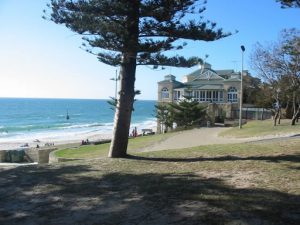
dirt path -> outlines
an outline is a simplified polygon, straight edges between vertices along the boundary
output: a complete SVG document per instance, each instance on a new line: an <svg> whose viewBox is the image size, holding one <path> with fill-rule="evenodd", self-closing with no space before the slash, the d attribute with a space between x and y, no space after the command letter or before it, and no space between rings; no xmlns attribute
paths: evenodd
<svg viewBox="0 0 300 225"><path fill-rule="evenodd" d="M204 145L218 144L241 143L256 140L260 140L260 138L236 138L224 137L218 136L220 132L224 131L231 128L217 127L211 128L202 128L184 131L178 132L175 135L155 144L144 149L141 151L155 151L171 149L177 149L186 148Z"/></svg>

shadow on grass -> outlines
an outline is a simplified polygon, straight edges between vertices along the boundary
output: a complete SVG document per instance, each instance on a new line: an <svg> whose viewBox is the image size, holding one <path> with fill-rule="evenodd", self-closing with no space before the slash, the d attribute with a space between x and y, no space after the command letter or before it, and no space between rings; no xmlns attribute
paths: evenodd
<svg viewBox="0 0 300 225"><path fill-rule="evenodd" d="M206 161L214 161L218 162L219 161L252 161L250 160L257 161L266 161L275 163L284 161L289 162L300 162L300 154L292 154L290 155L286 155L266 156L254 156L244 157L234 156L226 155L228 156L210 157L203 157L183 158L177 158L157 157L147 157L132 155L128 155L127 159L140 160L150 161L171 162L184 162L188 163Z"/></svg>
<svg viewBox="0 0 300 225"><path fill-rule="evenodd" d="M287 225L300 224L300 197L296 195L274 191L246 188L248 189L240 189L227 185L220 179L209 179L191 174L160 174L150 173L136 174L115 172L102 174L100 169L96 169L92 166L80 165L66 165L59 167L24 167L0 172L1 181L0 186L0 224L109 224L113 225L118 224L231 224L282 224Z"/></svg>

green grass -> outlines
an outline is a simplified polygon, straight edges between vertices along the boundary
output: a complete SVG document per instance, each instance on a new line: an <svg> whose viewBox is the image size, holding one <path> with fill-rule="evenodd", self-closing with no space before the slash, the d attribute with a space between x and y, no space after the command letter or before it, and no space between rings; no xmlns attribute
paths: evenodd
<svg viewBox="0 0 300 225"><path fill-rule="evenodd" d="M89 159L102 157L106 157L108 154L110 143L105 143L107 144L93 145L87 145L74 148L69 148L61 149L55 152L55 156L65 158L76 158L85 159L89 158ZM139 149L145 148L146 147L156 142L162 141L164 139L171 136L172 135L174 135L174 133L168 133L166 134L152 135L139 137L135 138L131 138L129 139L128 150L129 153L134 152Z"/></svg>
<svg viewBox="0 0 300 225"><path fill-rule="evenodd" d="M87 219L89 224L177 224L181 225L190 224L257 224L272 225L276 224L293 225L300 224L299 210L300 206L300 138L289 138L253 143L205 146L183 149L140 153L132 151L131 157L120 159L101 158L87 161L82 160L50 165L42 165L23 167L0 171L0 189L9 190L0 192L2 220L2 224L25 224L31 221L45 221L49 224L79 224L86 223ZM137 143L143 140L136 138L132 140L135 147L145 145ZM147 137L146 141L150 141L152 137Z"/></svg>
<svg viewBox="0 0 300 225"><path fill-rule="evenodd" d="M88 158L96 158L103 157L108 155L109 143L105 143L107 144L95 145L87 145L74 148L68 148L59 150L55 152L55 156L57 157L66 158L79 158L83 159Z"/></svg>
<svg viewBox="0 0 300 225"><path fill-rule="evenodd" d="M273 120L265 120L263 121L251 121L244 125L242 129L240 129L237 127L225 131L220 134L222 136L233 136L239 138L243 138L259 136L276 135L280 134L295 133L300 133L300 127L299 123L294 126L290 126L290 120L282 120L281 124L273 128ZM69 158L91 159L95 158L104 157L108 156L109 144L102 144L100 145L95 145L81 146L77 148L66 148L55 152L56 157ZM146 136L130 139L129 138L128 151L129 153L133 153L140 149L142 149L154 143L159 142L177 133L167 133L158 135ZM212 147L206 147L209 149Z"/></svg>
<svg viewBox="0 0 300 225"><path fill-rule="evenodd" d="M299 134L300 132L300 124L298 123L297 122L295 126L291 126L291 121L289 120L281 120L281 124L278 125L274 127L273 125L273 121L271 120L266 120L260 121L256 120L258 121L250 121L246 124L242 126L242 129L239 129L239 127L235 127L229 130L220 133L220 136L231 136L241 138L256 137L260 136L275 135L294 133Z"/></svg>

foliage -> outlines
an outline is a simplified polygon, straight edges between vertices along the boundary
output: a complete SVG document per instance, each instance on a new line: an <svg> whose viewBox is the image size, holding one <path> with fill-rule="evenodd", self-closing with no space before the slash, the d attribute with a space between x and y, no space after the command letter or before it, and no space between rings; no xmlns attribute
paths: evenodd
<svg viewBox="0 0 300 225"><path fill-rule="evenodd" d="M110 105L110 110L111 108L114 112L115 111L117 104L117 99L115 97L111 97L109 98L111 99L106 102Z"/></svg>
<svg viewBox="0 0 300 225"><path fill-rule="evenodd" d="M264 46L258 43L253 52L251 58L253 68L257 71L260 78L270 86L273 98L276 102L280 113L280 106L292 103L293 111L292 125L294 125L296 119L299 115L300 111L300 62L300 31L295 29L290 29L288 30L283 30L281 34L281 40L277 43L273 43L267 46Z"/></svg>
<svg viewBox="0 0 300 225"><path fill-rule="evenodd" d="M252 75L247 74L246 76L243 76L243 103L252 104L256 104L259 100L259 96L261 89L260 84L261 86L261 80L258 78L250 76Z"/></svg>
<svg viewBox="0 0 300 225"><path fill-rule="evenodd" d="M298 7L299 9L300 5L300 1L298 0L276 0L276 1L281 3L282 8L290 8L292 7L296 8Z"/></svg>
<svg viewBox="0 0 300 225"><path fill-rule="evenodd" d="M200 6L202 1L192 0L152 1L138 0L100 0L78 1L64 0L51 0L51 4L48 5L52 10L50 18L53 22L60 24L64 24L73 31L78 33L83 36L84 44L88 51L97 55L98 59L103 63L115 66L121 64L123 53L135 51L137 54L136 60L138 65L160 65L186 67L197 64L201 59L194 57L187 59L182 56L177 56L171 57L162 54L162 52L173 50L180 50L188 44L181 39L212 41L228 36L230 33L224 34L221 29L216 29L216 23L206 21L202 21L202 16L197 19L185 19L191 15L200 15L206 9ZM97 53L92 52L92 48L102 49L102 51Z"/></svg>
<svg viewBox="0 0 300 225"><path fill-rule="evenodd" d="M256 98L255 105L258 107L269 109L272 109L273 107L273 102L274 102L271 88L269 84L267 83L264 83L260 84L259 90L260 91L256 92Z"/></svg>
<svg viewBox="0 0 300 225"><path fill-rule="evenodd" d="M206 107L200 105L197 101L192 99L192 97L185 96L183 100L182 100L177 103L172 103L170 104L172 111L173 116L173 120L177 125L179 127L184 127L184 128L195 125L199 124L204 118L206 115Z"/></svg>
<svg viewBox="0 0 300 225"><path fill-rule="evenodd" d="M174 120L173 115L173 113L169 104L157 104L159 105L155 105L155 116L158 120L160 123L160 130L164 132L164 133L168 131L168 128L172 128Z"/></svg>
<svg viewBox="0 0 300 225"><path fill-rule="evenodd" d="M167 132L169 128L173 128L174 122L178 128L182 128L186 129L188 127L195 125L199 125L200 122L203 121L206 115L206 107L200 105L197 101L192 99L192 97L187 96L183 96L183 99L176 103L162 103L155 106L156 110L156 117L161 124L162 131Z"/></svg>
<svg viewBox="0 0 300 225"><path fill-rule="evenodd" d="M106 102L111 106L110 109L113 109L111 110L115 111L118 103L118 101L115 97L111 97L109 98L111 99ZM136 90L135 93L135 95L140 95L141 93L141 91L140 90ZM138 100L136 99L134 99L134 102ZM134 108L132 108L132 111L134 111Z"/></svg>
<svg viewBox="0 0 300 225"><path fill-rule="evenodd" d="M199 57L194 57L186 58L178 54L178 50L184 48L188 44L183 40L204 41L212 41L227 37L230 33L225 33L220 29L216 29L216 23L208 21L204 21L201 15L205 9L199 0L110 0L51 0L49 7L51 11L49 19L58 24L62 24L73 31L83 36L84 43L83 45L87 52L96 55L99 60L106 64L114 66L120 65L120 93L116 112L112 143L109 155L111 157L125 157L127 153L128 138L132 111L135 93L134 88L136 69L136 65L152 65L156 68L160 66L190 67L202 61ZM171 55L170 53L176 52L177 55ZM167 50L169 54L164 54Z"/></svg>

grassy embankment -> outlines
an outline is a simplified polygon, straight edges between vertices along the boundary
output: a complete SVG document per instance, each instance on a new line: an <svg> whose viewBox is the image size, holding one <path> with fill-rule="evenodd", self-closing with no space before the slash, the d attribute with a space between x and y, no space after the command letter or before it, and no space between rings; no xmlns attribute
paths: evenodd
<svg viewBox="0 0 300 225"><path fill-rule="evenodd" d="M293 225L300 224L300 172L300 138L292 138L264 142L223 145L214 145L175 150L169 150L157 152L131 153L131 157L124 159L111 159L105 158L86 161L76 161L51 165L40 165L36 167L21 167L10 170L0 171L0 188L8 190L0 193L1 202L2 224L25 224L34 221L47 221L47 224L84 224L87 220L89 224L177 224L181 225L188 224L255 224L272 225L276 224ZM130 144L136 147L159 140L160 136L150 136L133 139ZM249 123L239 132L247 132L248 127L254 126Z"/></svg>
<svg viewBox="0 0 300 225"><path fill-rule="evenodd" d="M281 124L277 125L278 126L273 126L273 121L271 120L255 121L251 121L244 125L243 125L242 129L239 129L239 127L235 127L227 131L220 133L220 136L231 136L239 138L255 137L264 136L272 136L288 134L300 134L300 124L298 123L297 122L295 126L291 126L291 120L288 120L284 119L286 120L281 120Z"/></svg>
<svg viewBox="0 0 300 225"><path fill-rule="evenodd" d="M93 145L86 145L74 148L70 148L62 149L58 151L55 152L55 156L59 157L68 158L75 158L90 159L102 157L106 157L108 154L110 143L105 143L107 144ZM168 133L166 134L161 134L157 135L145 136L134 138L130 138L129 141L128 148L128 152L131 153L135 152L136 150L144 148L154 143L156 143L162 141L166 138L172 136L170 135L174 135L174 133Z"/></svg>
<svg viewBox="0 0 300 225"><path fill-rule="evenodd" d="M220 133L220 136L231 136L239 138L252 137L256 136L281 135L285 134L296 133L300 134L300 123L295 126L291 126L289 120L282 120L281 124L275 127L272 126L272 120L266 120L264 121L252 121L244 125L241 130L237 127L225 131ZM110 143L106 144L82 146L78 148L68 148L59 150L54 154L58 157L69 158L75 158L90 159L102 157L107 157ZM129 154L137 152L137 150L145 148L150 145L154 143L160 142L174 134L175 133L167 133L169 134L164 134L134 138L129 140L128 150ZM201 149L209 149L212 147L201 147ZM226 152L227 147L223 148Z"/></svg>

